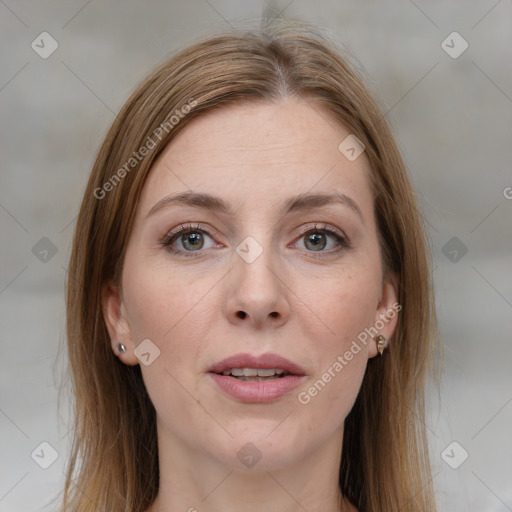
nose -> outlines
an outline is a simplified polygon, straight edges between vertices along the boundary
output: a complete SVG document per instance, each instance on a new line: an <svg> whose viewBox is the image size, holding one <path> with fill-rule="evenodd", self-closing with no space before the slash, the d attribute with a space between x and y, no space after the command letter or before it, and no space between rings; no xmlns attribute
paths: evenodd
<svg viewBox="0 0 512 512"><path fill-rule="evenodd" d="M233 270L228 274L225 293L228 300L224 301L224 313L231 323L238 325L250 325L258 329L279 327L288 321L290 312L289 295L289 287L283 274L278 268L270 250L266 248L258 258L251 262L245 260L237 254L235 258Z"/></svg>

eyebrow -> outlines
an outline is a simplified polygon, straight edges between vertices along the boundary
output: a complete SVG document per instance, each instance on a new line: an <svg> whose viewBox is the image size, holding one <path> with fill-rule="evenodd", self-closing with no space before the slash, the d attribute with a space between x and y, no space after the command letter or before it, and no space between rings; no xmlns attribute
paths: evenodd
<svg viewBox="0 0 512 512"><path fill-rule="evenodd" d="M163 208L172 205L182 205L196 207L225 214L231 216L235 215L232 205L228 202L218 197L205 193L197 193L188 191L167 196L158 201L150 210L146 216L148 218ZM358 215L364 225L364 219L361 210L355 201L351 198L342 193L320 194L312 194L304 193L287 199L284 204L279 213L283 216L289 213L305 209L333 204L341 204L348 207Z"/></svg>

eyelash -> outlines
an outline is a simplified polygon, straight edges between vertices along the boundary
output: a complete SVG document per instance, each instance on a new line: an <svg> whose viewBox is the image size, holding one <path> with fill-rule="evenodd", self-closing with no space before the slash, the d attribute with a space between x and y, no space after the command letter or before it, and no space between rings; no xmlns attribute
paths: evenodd
<svg viewBox="0 0 512 512"><path fill-rule="evenodd" d="M196 253L205 252L200 250L196 251L185 251L173 248L172 243L181 236L191 233L200 232L205 233L213 239L213 236L210 231L200 224L186 224L180 226L166 235L160 244L172 254L188 257L196 257ZM314 251L308 251L312 257L322 257L323 253L332 254L345 249L350 249L351 245L347 237L343 235L340 231L322 223L316 223L312 226L308 226L299 233L299 239L310 233L321 232L321 233L331 235L339 246L337 249L326 251L318 251L317 255Z"/></svg>

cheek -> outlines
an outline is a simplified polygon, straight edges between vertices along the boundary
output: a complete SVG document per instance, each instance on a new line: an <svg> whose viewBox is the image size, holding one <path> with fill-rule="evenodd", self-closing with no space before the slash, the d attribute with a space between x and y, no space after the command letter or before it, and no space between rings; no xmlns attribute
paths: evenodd
<svg viewBox="0 0 512 512"><path fill-rule="evenodd" d="M131 265L133 270L126 278L124 284L127 311L133 337L136 344L143 339L148 338L155 342L161 349L169 350L182 338L176 334L196 330L196 325L193 330L190 325L196 317L194 313L199 304L204 293L204 287L199 288L198 283L188 278L181 278L173 274L167 269L156 266L145 269L143 265L139 266Z"/></svg>
<svg viewBox="0 0 512 512"><path fill-rule="evenodd" d="M123 285L127 314L134 344L138 345L142 340L149 339L158 347L160 354L150 366L140 365L147 390L159 412L166 414L178 409L184 411L195 402L189 399L197 393L196 370L195 364L199 359L213 319L218 317L218 312L207 307L211 302L211 297L204 294L216 283L212 275L204 275L199 279L170 268L166 264L144 262L142 256L130 255L129 269L124 278Z"/></svg>
<svg viewBox="0 0 512 512"><path fill-rule="evenodd" d="M348 266L323 277L307 280L302 280L302 285L298 287L297 296L307 298L304 302L306 306L310 308L309 314L297 314L297 321L304 322L303 328L309 331L311 339L323 339L322 343L318 345L318 349L325 354L331 355L343 353L350 344L366 328L370 327L374 320L380 292L379 279L379 274L373 270L374 266L361 264Z"/></svg>
<svg viewBox="0 0 512 512"><path fill-rule="evenodd" d="M318 369L298 392L297 399L299 406L302 410L302 417L306 423L308 430L316 431L320 437L328 436L330 432L340 428L353 406L359 392L366 369L368 358L368 348L369 336L366 343L360 341L361 336L371 312L360 310L356 307L345 308L341 305L331 316L331 323L336 333L317 345Z"/></svg>
<svg viewBox="0 0 512 512"><path fill-rule="evenodd" d="M368 346L372 342L371 337L365 329L369 329L373 323L380 290L376 272L367 270L373 266L366 266L353 271L340 271L335 279L317 280L302 290L304 294L309 289L309 303L313 306L316 316L309 315L310 321L304 321L306 315L302 316L303 324L301 328L311 340L316 340L315 349L318 362L315 374L299 392L297 401L308 410L305 416L310 423L310 427L329 430L342 423L352 407L360 388L368 360Z"/></svg>
<svg viewBox="0 0 512 512"><path fill-rule="evenodd" d="M141 364L142 375L146 388L158 414L168 419L173 417L174 411L179 410L184 417L196 413L197 405L191 397L197 395L195 372L191 370L201 351L200 340L205 338L201 334L205 329L206 321L201 309L204 305L204 289L208 289L202 280L192 281L189 277L181 276L157 265L135 265L132 259L130 269L125 278L123 284L127 312L134 344L138 345L143 339L150 339L160 350L159 356L148 366ZM185 425L183 435L187 434ZM167 421L170 425L174 421Z"/></svg>

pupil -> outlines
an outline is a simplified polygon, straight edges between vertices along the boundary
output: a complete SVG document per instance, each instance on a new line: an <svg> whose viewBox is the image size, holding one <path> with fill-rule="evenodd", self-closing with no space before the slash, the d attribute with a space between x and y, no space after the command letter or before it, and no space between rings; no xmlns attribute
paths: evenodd
<svg viewBox="0 0 512 512"><path fill-rule="evenodd" d="M186 236L184 245L185 247L190 243L192 247L193 248L197 249L202 247L202 235L198 233L191 233L187 235Z"/></svg>
<svg viewBox="0 0 512 512"><path fill-rule="evenodd" d="M323 249L326 245L324 235L322 234L314 233L316 234L312 234L307 237L307 241L308 241L315 247Z"/></svg>

